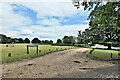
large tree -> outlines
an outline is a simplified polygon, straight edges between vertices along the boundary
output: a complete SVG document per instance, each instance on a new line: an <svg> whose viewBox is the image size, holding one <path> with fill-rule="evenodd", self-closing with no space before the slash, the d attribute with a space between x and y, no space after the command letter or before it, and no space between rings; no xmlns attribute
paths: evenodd
<svg viewBox="0 0 120 80"><path fill-rule="evenodd" d="M67 45L75 45L75 38L72 36L64 36L63 40L62 38L63 42L64 43Z"/></svg>
<svg viewBox="0 0 120 80"><path fill-rule="evenodd" d="M25 38L24 43L30 43L30 42L29 38Z"/></svg>
<svg viewBox="0 0 120 80"><path fill-rule="evenodd" d="M50 40L50 44L54 43L52 42L54 41Z"/></svg>
<svg viewBox="0 0 120 80"><path fill-rule="evenodd" d="M77 43L80 44L84 43L83 42L83 40L82 31L80 31L82 30L78 31Z"/></svg>
<svg viewBox="0 0 120 80"><path fill-rule="evenodd" d="M3 44L7 43L11 43L12 42L12 38L10 37L5 36L7 35L0 34L0 41L1 39L0 43L4 43Z"/></svg>
<svg viewBox="0 0 120 80"><path fill-rule="evenodd" d="M32 41L32 43L40 43L41 42L38 38L34 38Z"/></svg>
<svg viewBox="0 0 120 80"><path fill-rule="evenodd" d="M23 43L25 41L21 38L16 39L19 40L19 43Z"/></svg>
<svg viewBox="0 0 120 80"><path fill-rule="evenodd" d="M19 43L19 40L16 38L12 38L12 40L11 38L12 42L17 43Z"/></svg>
<svg viewBox="0 0 120 80"><path fill-rule="evenodd" d="M93 7L94 3L96 5L94 9L91 12L88 18L90 20L89 25L90 26L89 29L84 32L85 37L86 36L89 36L88 39L93 41L94 42L103 44L108 46L108 49L111 49L112 43L118 43L119 45L120 39L120 25L119 27L120 23L119 25L120 22L119 17L120 19L119 15L120 17L120 1L118 2L107 2L106 5L99 5L101 4L100 2L92 3L84 2L83 5L85 9L89 9L89 10ZM85 35L85 33L89 33L89 35Z"/></svg>
<svg viewBox="0 0 120 80"><path fill-rule="evenodd" d="M57 39L57 43L62 43L62 40L61 39Z"/></svg>
<svg viewBox="0 0 120 80"><path fill-rule="evenodd" d="M48 41L50 40L45 40L45 44L52 44L54 42L52 40Z"/></svg>
<svg viewBox="0 0 120 80"><path fill-rule="evenodd" d="M111 49L111 45L113 45L109 42L118 42L120 41L119 39L120 35L119 37L120 31L120 23L119 25L120 21L119 22L120 14L120 2L108 2L106 5L100 6L96 8L96 9L91 12L89 16L90 22L89 21L90 28L94 34L92 34L93 38L97 39L95 40L101 39L97 42L99 43L100 42L104 42L108 43L105 45L108 45L108 49Z"/></svg>

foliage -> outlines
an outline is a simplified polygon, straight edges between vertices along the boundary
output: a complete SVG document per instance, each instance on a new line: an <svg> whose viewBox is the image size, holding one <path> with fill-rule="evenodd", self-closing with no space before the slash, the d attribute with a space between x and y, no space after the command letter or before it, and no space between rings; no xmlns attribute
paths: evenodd
<svg viewBox="0 0 120 80"><path fill-rule="evenodd" d="M6 43L13 43L11 42L18 43L23 43L25 41L21 38L15 38L7 37L6 35L0 34L1 39L0 37L1 41L1 43L5 44Z"/></svg>
<svg viewBox="0 0 120 80"><path fill-rule="evenodd" d="M83 42L82 31L80 31L82 30L78 31L77 43L79 44L83 44Z"/></svg>
<svg viewBox="0 0 120 80"><path fill-rule="evenodd" d="M88 7L88 9L92 6L94 5L92 4L96 4L95 8L93 9L95 10L92 10L88 18L90 20L89 25L90 27L84 31L82 32L82 36L77 35L79 36L77 37L82 37L82 42L85 43L97 43L104 42L104 44L108 46L109 49L111 49L112 44L107 42L117 43L116 44L120 42L120 29L119 24L120 26L119 22L120 10L120 1L118 2L107 2L107 4L105 5L99 5L102 3L97 2L99 3L89 3L92 5L87 5L90 4L86 2L82 5L85 6L85 11Z"/></svg>
<svg viewBox="0 0 120 80"><path fill-rule="evenodd" d="M62 43L62 40L61 39L57 39L57 43Z"/></svg>
<svg viewBox="0 0 120 80"><path fill-rule="evenodd" d="M16 39L20 42L18 43L23 43L25 41L21 38Z"/></svg>
<svg viewBox="0 0 120 80"><path fill-rule="evenodd" d="M29 38L25 38L25 40L24 40L21 38L15 38L7 37L6 35L0 34L0 41L1 39L0 43L4 44L9 43L13 43L11 42L18 43L30 43L30 42ZM48 41L50 40L42 40L42 41L37 38L34 38L32 41L32 43L45 44L52 44L54 42L52 40Z"/></svg>
<svg viewBox="0 0 120 80"><path fill-rule="evenodd" d="M40 43L41 42L38 38L34 38L32 41L32 43Z"/></svg>
<svg viewBox="0 0 120 80"><path fill-rule="evenodd" d="M51 45L53 45L56 46L54 45L59 46L68 46L64 43L54 43Z"/></svg>
<svg viewBox="0 0 120 80"><path fill-rule="evenodd" d="M29 38L25 38L24 43L30 43L30 42Z"/></svg>
<svg viewBox="0 0 120 80"><path fill-rule="evenodd" d="M50 40L45 40L45 44L52 44L54 42L52 40L48 41Z"/></svg>
<svg viewBox="0 0 120 80"><path fill-rule="evenodd" d="M52 40L49 41L51 45L53 42Z"/></svg>
<svg viewBox="0 0 120 80"><path fill-rule="evenodd" d="M63 40L62 38L63 42L64 43L67 45L75 45L75 38L72 36L64 36Z"/></svg>

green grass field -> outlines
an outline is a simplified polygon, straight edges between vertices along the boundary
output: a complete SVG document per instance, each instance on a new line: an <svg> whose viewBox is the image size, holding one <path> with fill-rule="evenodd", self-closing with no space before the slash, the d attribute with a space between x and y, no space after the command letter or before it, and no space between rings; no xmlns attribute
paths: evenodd
<svg viewBox="0 0 120 80"><path fill-rule="evenodd" d="M93 54L88 54L88 57L93 59L106 60L115 60L120 58L119 56L118 58L118 50L110 50L100 49L96 49L91 53ZM113 54L111 59L111 52Z"/></svg>
<svg viewBox="0 0 120 80"><path fill-rule="evenodd" d="M6 63L10 62L24 59L29 58L33 58L44 55L51 52L59 51L72 48L77 48L73 46L58 46L44 45L38 45L38 46L39 49L37 49L42 51L38 53L38 54L37 56L36 49L35 47L29 47L29 54L27 54L27 47L25 47L29 44L15 44L14 47L9 46L11 47L6 47L6 44L0 44L1 47L2 45L2 63ZM8 54L11 53L11 57L8 57ZM48 50L51 49L51 51ZM56 50L57 49L59 50Z"/></svg>

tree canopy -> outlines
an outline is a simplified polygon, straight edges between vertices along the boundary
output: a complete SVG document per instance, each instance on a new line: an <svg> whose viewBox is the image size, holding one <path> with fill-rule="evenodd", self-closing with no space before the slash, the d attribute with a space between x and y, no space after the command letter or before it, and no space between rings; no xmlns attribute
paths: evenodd
<svg viewBox="0 0 120 80"><path fill-rule="evenodd" d="M24 43L30 43L30 42L29 38L25 38Z"/></svg>
<svg viewBox="0 0 120 80"><path fill-rule="evenodd" d="M41 42L38 38L34 38L32 41L32 43L40 43Z"/></svg>
<svg viewBox="0 0 120 80"><path fill-rule="evenodd" d="M72 36L64 36L63 40L62 38L63 42L64 43L67 45L75 45L75 38Z"/></svg>
<svg viewBox="0 0 120 80"><path fill-rule="evenodd" d="M93 9L88 17L89 21L90 20L89 24L89 28L87 29L83 32L82 31L82 36L81 36L83 40L83 42L87 43L89 42L100 43L104 43L109 46L108 47L110 49L112 48L110 47L112 44L110 43L118 43L119 45L120 39L120 19L119 21L120 15L120 1L118 2L107 2L106 5L99 5L102 3L98 2L94 3L95 2L91 3L93 2L87 3L89 2L83 2L83 4L81 5L83 5L85 10L88 9L88 10L92 9L94 4L96 5L94 9Z"/></svg>
<svg viewBox="0 0 120 80"><path fill-rule="evenodd" d="M62 43L62 40L61 39L57 39L57 43Z"/></svg>

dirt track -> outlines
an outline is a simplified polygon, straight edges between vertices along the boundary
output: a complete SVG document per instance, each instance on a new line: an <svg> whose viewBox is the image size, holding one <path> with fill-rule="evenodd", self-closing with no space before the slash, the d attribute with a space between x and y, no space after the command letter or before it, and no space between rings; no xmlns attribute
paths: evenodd
<svg viewBox="0 0 120 80"><path fill-rule="evenodd" d="M85 53L83 52L89 49L87 48L80 48L78 49L74 49L68 50L57 52L51 53L44 56L39 57L34 59L28 59L20 61L12 62L14 63L3 64L3 72L2 77L5 78L48 78L65 77L81 77L83 75L87 75L83 77L87 77L89 78L92 74L90 73L93 72L93 73L94 74L95 69L96 70L100 69L104 68L103 70L108 67L113 67L109 70L113 69L113 68L115 65L109 62L102 61L98 61L87 58ZM99 73L101 70L98 72L95 73ZM117 68L116 66L115 70ZM100 75L99 74L95 74L98 75ZM103 73L102 71L101 73ZM95 75L93 75L94 77Z"/></svg>

